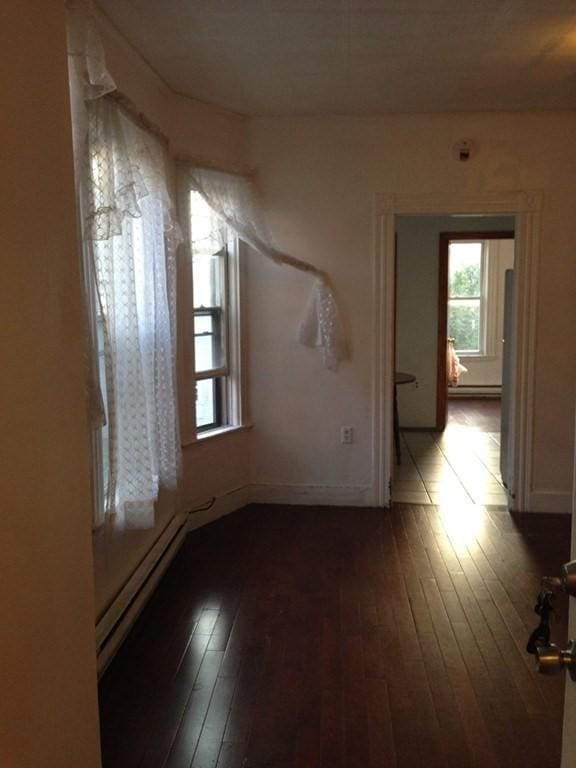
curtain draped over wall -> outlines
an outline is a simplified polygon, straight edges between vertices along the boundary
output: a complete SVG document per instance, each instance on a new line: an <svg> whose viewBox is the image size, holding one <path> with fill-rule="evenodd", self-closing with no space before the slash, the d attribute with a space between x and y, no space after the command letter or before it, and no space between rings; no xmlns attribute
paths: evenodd
<svg viewBox="0 0 576 768"><path fill-rule="evenodd" d="M180 455L175 386L175 251L179 235L167 187L167 154L159 140L135 124L107 95L117 89L107 70L103 48L91 13L90 0L68 0L68 28L75 154L79 196L82 201L87 278L94 277L104 333L107 413L110 443L110 476L107 509L119 524L144 528L154 524L153 509L160 487L175 488L180 464ZM303 344L322 349L325 367L335 370L348 353L336 301L327 275L311 264L277 250L267 230L259 199L251 179L218 171L189 168L190 187L198 191L218 217L257 252L277 263L307 272L314 278L313 292L298 337ZM102 426L101 398L92 354L88 384L93 427Z"/></svg>
<svg viewBox="0 0 576 768"><path fill-rule="evenodd" d="M243 241L260 254L280 265L285 265L308 273L315 277L313 292L306 314L300 328L299 340L307 346L322 348L325 367L336 371L339 362L347 357L346 343L335 297L327 276L312 264L277 250L267 229L262 208L254 183L247 177L210 169L190 168L188 172L190 187L199 193L210 207Z"/></svg>
<svg viewBox="0 0 576 768"><path fill-rule="evenodd" d="M75 78L81 85L86 108L76 124L82 126L82 133L76 137L75 146L85 160L80 168L83 217L82 226L90 270L95 277L97 301L103 329L106 370L106 396L109 437L109 476L106 507L116 525L143 528L154 526L154 506L160 488L176 489L180 465L180 446L176 406L175 253L179 238L167 184L166 153L161 143L126 116L118 105L104 96L116 87L106 70L100 43L84 3L73 3L69 19L69 44Z"/></svg>

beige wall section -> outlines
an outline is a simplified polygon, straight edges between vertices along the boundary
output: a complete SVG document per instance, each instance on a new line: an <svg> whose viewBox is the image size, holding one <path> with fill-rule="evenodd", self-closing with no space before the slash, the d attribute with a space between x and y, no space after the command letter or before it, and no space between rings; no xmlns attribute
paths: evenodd
<svg viewBox="0 0 576 768"><path fill-rule="evenodd" d="M0 635L0 765L13 768L96 768L100 765L96 681L91 530L91 500L83 371L83 344L65 43L63 3L28 0L2 5L0 31L0 92L3 114L0 124L0 215L2 276L0 292L2 374L0 378L1 470L0 558L1 566L0 613L2 620Z"/></svg>
<svg viewBox="0 0 576 768"><path fill-rule="evenodd" d="M514 217L483 217L457 218L446 216L402 216L397 218L397 293L396 316L396 366L398 370L412 373L417 376L418 386L406 385L398 388L400 426L412 428L433 428L436 424L438 320L439 239L442 232L469 232L514 230ZM483 364L471 362L470 373L462 376L461 383L466 384L474 377L473 368L480 368ZM474 382L478 383L480 372L476 371ZM468 359L464 364L469 367Z"/></svg>
<svg viewBox="0 0 576 768"><path fill-rule="evenodd" d="M189 159L200 164L205 162L209 165L232 171L247 171L246 159L247 153L247 121L245 117L225 112L185 97L173 95L173 122L170 133L171 139L171 150L177 158Z"/></svg>
<svg viewBox="0 0 576 768"><path fill-rule="evenodd" d="M576 128L576 112L412 115L375 118L255 118L251 126L252 157L265 197L270 223L280 247L329 270L341 299L354 357L336 375L322 369L318 353L301 347L294 340L307 292L307 277L267 264L260 267L250 286L253 405L255 432L253 473L272 482L362 484L370 479L372 416L373 329L372 276L374 248L373 197L375 193L475 195L503 190L542 190L544 194L538 300L534 309L537 325L534 422L534 489L542 509L553 495L570 493L572 470L575 358L563 341L573 336L576 320L576 260L572 257L576 233L575 205L576 152L571 149L570 137ZM452 158L452 145L464 136L473 138L479 150L470 163L459 163ZM340 425L355 427L355 443L350 447L339 443Z"/></svg>
<svg viewBox="0 0 576 768"><path fill-rule="evenodd" d="M249 430L233 432L229 434L201 440L185 449L186 471L183 480L182 495L185 509L192 510L210 503L214 497L221 498L249 485L249 450L251 434Z"/></svg>

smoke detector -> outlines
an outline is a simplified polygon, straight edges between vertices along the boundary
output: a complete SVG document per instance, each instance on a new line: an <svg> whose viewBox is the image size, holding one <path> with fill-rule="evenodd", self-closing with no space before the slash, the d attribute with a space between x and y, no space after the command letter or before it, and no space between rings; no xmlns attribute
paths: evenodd
<svg viewBox="0 0 576 768"><path fill-rule="evenodd" d="M453 145L453 154L456 160L463 162L469 161L475 153L475 147L473 141L470 139L462 139Z"/></svg>

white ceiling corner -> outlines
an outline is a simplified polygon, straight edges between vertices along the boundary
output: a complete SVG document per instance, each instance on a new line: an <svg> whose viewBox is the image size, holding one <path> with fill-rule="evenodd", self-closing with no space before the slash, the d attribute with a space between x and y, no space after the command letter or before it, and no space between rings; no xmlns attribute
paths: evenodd
<svg viewBox="0 0 576 768"><path fill-rule="evenodd" d="M352 114L367 115L394 112L412 112L576 109L576 3L572 0L165 0L98 0L100 8L174 91L238 113L256 115Z"/></svg>

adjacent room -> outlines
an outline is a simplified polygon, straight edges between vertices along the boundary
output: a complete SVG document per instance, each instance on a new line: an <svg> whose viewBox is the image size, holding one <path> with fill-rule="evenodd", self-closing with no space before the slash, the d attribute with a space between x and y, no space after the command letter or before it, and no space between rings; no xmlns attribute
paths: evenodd
<svg viewBox="0 0 576 768"><path fill-rule="evenodd" d="M398 502L508 505L506 488L515 485L507 460L512 396L509 378L514 339L505 344L505 315L512 327L512 293L506 290L506 273L510 282L514 275L514 217L454 214L450 216L399 216L396 233L396 371L403 375L396 378L400 448L396 456L392 498Z"/></svg>
<svg viewBox="0 0 576 768"><path fill-rule="evenodd" d="M0 13L2 103L0 212L4 274L0 287L2 383L2 590L0 764L15 768L298 768L303 766L425 768L572 768L576 760L576 694L569 675L572 608L561 568L576 552L570 533L574 504L576 207L576 13L571 0L244 0L70 0L6 3Z"/></svg>

